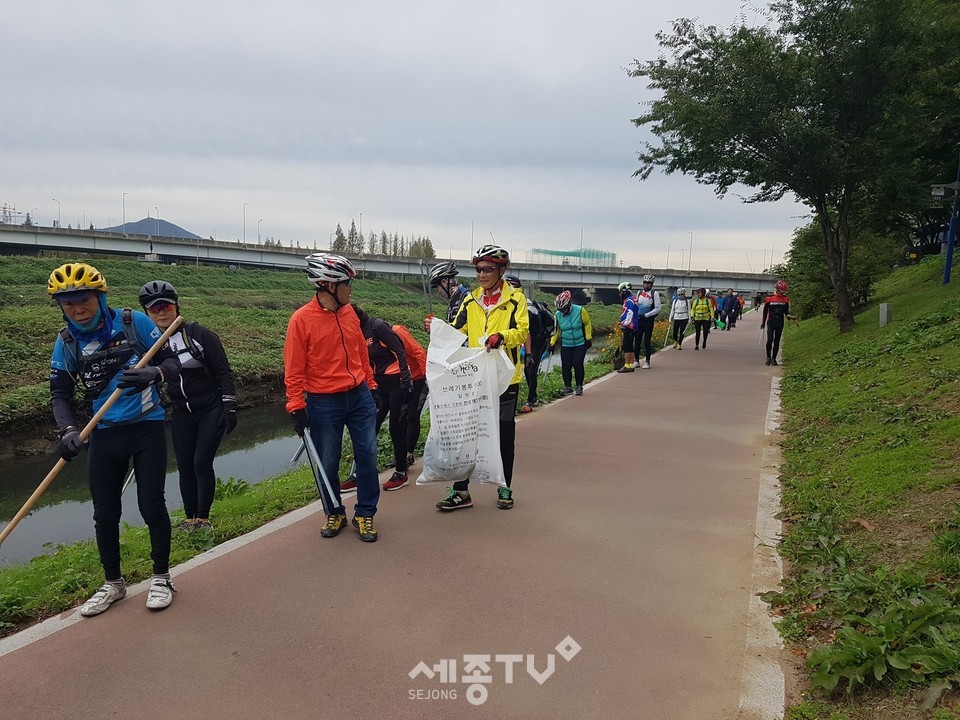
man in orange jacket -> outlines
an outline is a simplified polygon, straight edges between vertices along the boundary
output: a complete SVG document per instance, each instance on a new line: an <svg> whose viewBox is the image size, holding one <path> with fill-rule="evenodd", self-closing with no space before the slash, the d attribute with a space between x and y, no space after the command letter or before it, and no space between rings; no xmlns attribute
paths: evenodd
<svg viewBox="0 0 960 720"><path fill-rule="evenodd" d="M317 287L314 299L294 312L288 324L284 352L285 380L288 410L295 430L302 437L307 427L330 485L320 489L327 519L321 531L321 537L335 537L346 524L346 513L341 499L338 473L341 458L344 426L349 430L356 460L357 498L353 523L365 543L377 541L377 532L373 523L380 492L377 465L376 418L380 401L359 320L349 302L356 271L347 258L329 253L316 253L306 258L308 279Z"/></svg>

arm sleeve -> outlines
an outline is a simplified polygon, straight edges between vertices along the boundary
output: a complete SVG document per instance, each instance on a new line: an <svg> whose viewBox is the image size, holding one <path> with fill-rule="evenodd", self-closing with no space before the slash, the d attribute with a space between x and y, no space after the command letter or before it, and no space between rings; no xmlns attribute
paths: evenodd
<svg viewBox="0 0 960 720"><path fill-rule="evenodd" d="M306 369L306 338L303 333L303 328L296 313L289 319L283 352L284 366L284 377L287 398L286 409L288 413L305 408L306 404L303 396L304 380ZM364 364L369 370L369 361L367 356L365 343L363 346L363 358ZM373 373L368 372L368 378Z"/></svg>
<svg viewBox="0 0 960 720"><path fill-rule="evenodd" d="M472 295L465 294L459 305L453 320L452 326L467 335L466 325L467 323L467 307L469 303L474 301Z"/></svg>
<svg viewBox="0 0 960 720"><path fill-rule="evenodd" d="M592 325L590 317L586 309L581 307L581 320L583 324L584 334L586 340L592 340Z"/></svg>
<svg viewBox="0 0 960 720"><path fill-rule="evenodd" d="M525 300L521 302L513 301L513 306L512 310L515 327L510 327L503 330L504 345L509 348L517 348L522 345L529 334L529 316L527 312Z"/></svg>
<svg viewBox="0 0 960 720"><path fill-rule="evenodd" d="M74 405L75 380L65 368L65 362L62 338L57 337L51 364L50 385L51 405L56 425L61 432L66 427L72 425L76 426L76 419Z"/></svg>
<svg viewBox="0 0 960 720"><path fill-rule="evenodd" d="M560 314L558 310L554 314L555 328L554 332L550 340L550 344L555 346L560 342L562 333L560 323Z"/></svg>
<svg viewBox="0 0 960 720"><path fill-rule="evenodd" d="M400 375L400 381L402 385L407 385L412 384L412 379L406 355L406 350L400 337L385 321L374 318L371 322L371 327L374 337L386 346L390 352L394 354L397 359Z"/></svg>
<svg viewBox="0 0 960 720"><path fill-rule="evenodd" d="M213 376L217 380L222 397L228 397L235 398L236 392L234 377L221 340L215 332L201 325L194 326L204 350L204 361Z"/></svg>

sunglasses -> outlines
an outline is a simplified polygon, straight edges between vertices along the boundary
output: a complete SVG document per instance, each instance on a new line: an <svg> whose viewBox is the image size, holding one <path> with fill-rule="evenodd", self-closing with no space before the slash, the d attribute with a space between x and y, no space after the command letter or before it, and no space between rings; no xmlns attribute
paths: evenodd
<svg viewBox="0 0 960 720"><path fill-rule="evenodd" d="M338 284L342 284L348 286L348 287L352 286L352 278L349 278L349 279L338 281Z"/></svg>
<svg viewBox="0 0 960 720"><path fill-rule="evenodd" d="M164 312L171 309L175 307L173 303L166 301L157 301L147 308L148 312Z"/></svg>
<svg viewBox="0 0 960 720"><path fill-rule="evenodd" d="M493 273L497 271L497 266L487 267L476 266L476 274L489 274Z"/></svg>

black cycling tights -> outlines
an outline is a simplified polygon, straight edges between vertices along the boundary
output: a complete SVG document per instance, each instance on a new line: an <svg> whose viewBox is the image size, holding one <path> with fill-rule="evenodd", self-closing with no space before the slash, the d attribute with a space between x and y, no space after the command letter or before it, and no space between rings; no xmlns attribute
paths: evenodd
<svg viewBox="0 0 960 720"><path fill-rule="evenodd" d="M639 318L635 339L635 354L638 360L642 353L649 364L652 353L652 337L656 318L643 316Z"/></svg>
<svg viewBox="0 0 960 720"><path fill-rule="evenodd" d="M403 403L404 398L401 393L399 375L376 375L376 380L381 401L381 410L377 413L376 422L376 430L378 434L384 420L389 412L389 432L394 450L395 470L402 473L407 469L406 457L407 447L407 439L406 416L401 418Z"/></svg>
<svg viewBox="0 0 960 720"><path fill-rule="evenodd" d="M776 360L779 351L779 347L783 329L783 322L778 324L770 323L767 324L767 336L766 349L767 359Z"/></svg>
<svg viewBox="0 0 960 720"><path fill-rule="evenodd" d="M223 435L218 429L222 408L219 403L208 410L200 413L174 412L172 419L172 436L179 472L179 482L186 518L191 519L199 518L208 519L214 498L216 481L213 463Z"/></svg>
<svg viewBox="0 0 960 720"><path fill-rule="evenodd" d="M121 493L131 458L136 476L135 486L140 513L149 529L154 574L168 573L171 538L171 523L165 502L164 483L166 472L166 441L163 421L146 421L136 423L94 430L91 436L88 467L90 489L93 502L96 540L101 562L107 581L121 578L120 559L119 524L121 516Z"/></svg>

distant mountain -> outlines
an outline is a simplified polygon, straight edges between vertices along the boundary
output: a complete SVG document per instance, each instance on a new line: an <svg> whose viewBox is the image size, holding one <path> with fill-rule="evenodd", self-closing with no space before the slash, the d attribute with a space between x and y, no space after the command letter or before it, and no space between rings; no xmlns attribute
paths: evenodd
<svg viewBox="0 0 960 720"><path fill-rule="evenodd" d="M146 235L157 237L168 237L188 239L200 239L199 236L165 220L148 217L134 222L127 222L125 226L121 225L97 229L106 232Z"/></svg>

